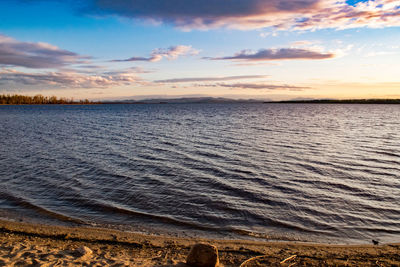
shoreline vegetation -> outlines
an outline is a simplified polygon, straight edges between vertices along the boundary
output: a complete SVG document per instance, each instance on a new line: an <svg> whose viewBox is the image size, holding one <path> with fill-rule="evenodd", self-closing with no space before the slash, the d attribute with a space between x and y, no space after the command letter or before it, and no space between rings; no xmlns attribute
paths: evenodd
<svg viewBox="0 0 400 267"><path fill-rule="evenodd" d="M14 94L16 95L7 95L3 94L1 95L0 96L0 105L36 105L69 104L69 105L76 104L99 104L99 102L94 102L87 99L75 101L73 98L67 99L69 98L58 98L55 96L49 96L51 97L40 95L30 96Z"/></svg>
<svg viewBox="0 0 400 267"><path fill-rule="evenodd" d="M220 266L347 266L400 266L400 244L360 245L343 245L317 244L294 242L268 242L237 240L217 240L194 238L181 238L158 235L149 235L105 229L88 227L73 227L55 226L0 220L0 236L2 241L0 245L0 265L5 266L125 266L186 266L186 258L192 246L197 243L204 243L216 246L218 250Z"/></svg>
<svg viewBox="0 0 400 267"><path fill-rule="evenodd" d="M288 104L400 104L400 99L345 99L341 100L337 99L320 99L298 100L275 101L252 99L233 99L218 97L219 98L211 97L187 97L168 99L159 99L157 98L153 99L137 100L93 101L87 99L81 100L75 100L72 98L58 98L55 96L49 96L51 97L40 95L30 96L14 94L15 95L3 94L0 97L0 105L69 105L110 104L176 104L183 103L187 104L206 103L258 103L273 104L277 103Z"/></svg>

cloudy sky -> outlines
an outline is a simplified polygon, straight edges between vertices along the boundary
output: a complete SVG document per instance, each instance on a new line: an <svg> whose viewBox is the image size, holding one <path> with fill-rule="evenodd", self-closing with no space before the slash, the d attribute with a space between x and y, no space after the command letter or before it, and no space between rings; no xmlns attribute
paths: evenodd
<svg viewBox="0 0 400 267"><path fill-rule="evenodd" d="M220 96L238 98L290 99L307 98L400 98L400 0L146 0L0 0L0 93L39 94L66 97L97 99L111 99L188 96Z"/></svg>

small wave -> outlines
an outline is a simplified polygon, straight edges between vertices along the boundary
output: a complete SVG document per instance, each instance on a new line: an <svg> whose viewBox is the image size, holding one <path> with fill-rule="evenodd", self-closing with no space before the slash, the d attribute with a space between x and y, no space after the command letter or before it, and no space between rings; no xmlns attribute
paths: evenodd
<svg viewBox="0 0 400 267"><path fill-rule="evenodd" d="M87 225L87 222L83 221L83 220L71 217L58 212L55 212L51 210L41 206L36 205L32 203L28 200L21 197L11 195L11 194L3 192L0 192L0 196L5 199L9 201L13 202L18 206L24 207L46 216L56 219L60 221L79 224L82 225Z"/></svg>

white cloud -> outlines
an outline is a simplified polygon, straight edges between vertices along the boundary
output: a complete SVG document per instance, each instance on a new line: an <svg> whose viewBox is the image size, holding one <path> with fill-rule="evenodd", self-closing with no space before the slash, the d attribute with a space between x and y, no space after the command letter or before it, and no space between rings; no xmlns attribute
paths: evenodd
<svg viewBox="0 0 400 267"><path fill-rule="evenodd" d="M154 49L149 57L132 57L127 59L117 60L112 60L112 62L123 62L140 61L157 62L163 59L163 58L167 58L169 60L176 60L178 57L183 56L190 56L197 55L200 51L192 48L191 46L179 45L177 46L173 46L166 49L158 48L159 49Z"/></svg>
<svg viewBox="0 0 400 267"><path fill-rule="evenodd" d="M133 72L126 71L116 72L107 72L99 74L85 74L74 72L49 72L33 73L23 72L11 69L2 69L0 72L0 84L7 84L37 86L45 86L53 88L106 88L114 86L132 85L145 83L144 81Z"/></svg>

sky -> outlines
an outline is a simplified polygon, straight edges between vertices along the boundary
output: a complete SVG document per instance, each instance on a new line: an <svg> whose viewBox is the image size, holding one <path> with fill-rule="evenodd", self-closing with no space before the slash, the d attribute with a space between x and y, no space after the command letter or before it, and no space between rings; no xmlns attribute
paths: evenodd
<svg viewBox="0 0 400 267"><path fill-rule="evenodd" d="M400 0L140 0L0 0L0 94L42 95L94 100L119 99L169 98L187 96L203 96L278 100L295 99L309 99L400 98Z"/></svg>

